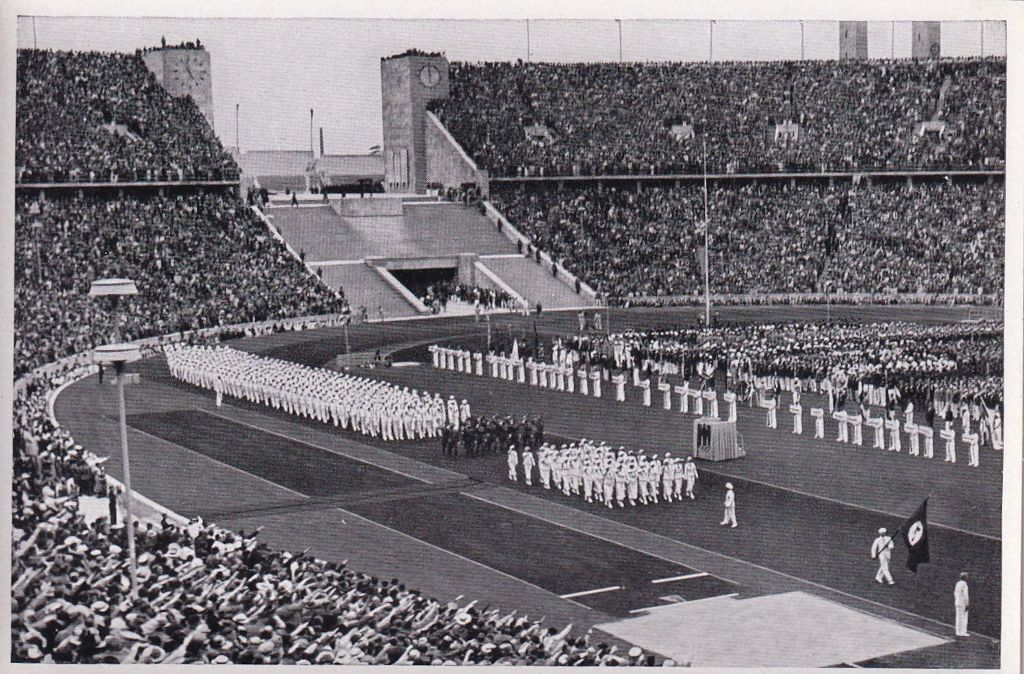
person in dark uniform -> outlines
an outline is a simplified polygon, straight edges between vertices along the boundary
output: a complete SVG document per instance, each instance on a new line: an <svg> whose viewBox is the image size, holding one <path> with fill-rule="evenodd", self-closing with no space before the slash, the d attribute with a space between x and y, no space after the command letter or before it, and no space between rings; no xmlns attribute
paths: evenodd
<svg viewBox="0 0 1024 674"><path fill-rule="evenodd" d="M109 526L114 527L118 525L117 488L111 485L109 486L107 491L109 515Z"/></svg>
<svg viewBox="0 0 1024 674"><path fill-rule="evenodd" d="M534 424L534 433L532 446L539 447L544 444L544 429L542 417L537 417L537 418Z"/></svg>
<svg viewBox="0 0 1024 674"><path fill-rule="evenodd" d="M467 420L465 428L463 432L463 442L466 456L472 458L476 456L476 448L477 428L475 422L472 417Z"/></svg>
<svg viewBox="0 0 1024 674"><path fill-rule="evenodd" d="M936 411L933 400L929 400L925 413L926 424L929 428L933 428L935 420L936 415Z"/></svg>
<svg viewBox="0 0 1024 674"><path fill-rule="evenodd" d="M450 423L446 423L442 429L441 436L442 455L448 455L451 447L453 432L454 429Z"/></svg>
<svg viewBox="0 0 1024 674"><path fill-rule="evenodd" d="M531 445L533 439L531 426L529 422L528 418L525 414L517 428L516 441L517 446L526 447Z"/></svg>

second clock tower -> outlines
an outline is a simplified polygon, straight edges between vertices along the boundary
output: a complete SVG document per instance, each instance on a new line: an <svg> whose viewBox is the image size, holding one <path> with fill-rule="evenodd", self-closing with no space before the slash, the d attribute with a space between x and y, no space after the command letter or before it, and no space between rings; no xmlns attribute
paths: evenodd
<svg viewBox="0 0 1024 674"><path fill-rule="evenodd" d="M148 69L153 72L158 82L170 95L178 97L190 95L211 126L214 127L211 62L209 53L205 48L185 47L169 47L152 50L143 54L143 59Z"/></svg>

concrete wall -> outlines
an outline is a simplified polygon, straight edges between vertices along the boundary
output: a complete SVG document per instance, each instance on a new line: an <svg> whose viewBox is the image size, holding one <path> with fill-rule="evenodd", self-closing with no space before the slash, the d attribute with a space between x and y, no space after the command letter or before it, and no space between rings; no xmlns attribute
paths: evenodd
<svg viewBox="0 0 1024 674"><path fill-rule="evenodd" d="M400 198L390 198L377 196L372 198L358 199L343 199L330 201L331 208L340 215L348 217L364 217L397 216L403 215L403 205Z"/></svg>
<svg viewBox="0 0 1024 674"><path fill-rule="evenodd" d="M486 199L489 194L488 172L479 170L472 160L432 113L427 113L425 122L426 138L426 183L441 183L445 188L457 187L463 183L472 182L479 184Z"/></svg>

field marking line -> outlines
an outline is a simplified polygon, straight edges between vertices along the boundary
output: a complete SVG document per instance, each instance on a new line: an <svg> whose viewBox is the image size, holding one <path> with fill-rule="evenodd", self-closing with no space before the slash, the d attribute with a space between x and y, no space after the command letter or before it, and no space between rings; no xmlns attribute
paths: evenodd
<svg viewBox="0 0 1024 674"><path fill-rule="evenodd" d="M622 588L624 587L617 585L597 589L559 595L563 599L567 599L615 591L624 589Z"/></svg>
<svg viewBox="0 0 1024 674"><path fill-rule="evenodd" d="M200 408L200 412L266 433L325 451L393 473L428 484L436 484L435 482L409 474L391 467L382 465L366 459L353 456L343 452L319 445L315 443L293 437L281 432L270 430L244 421L240 421ZM429 466L431 464L423 464Z"/></svg>
<svg viewBox="0 0 1024 674"><path fill-rule="evenodd" d="M309 495L297 491L258 475L219 460L191 448L180 445L172 441L149 432L140 429L129 424L131 430L155 439L175 446L234 471L253 478L306 499L310 498Z"/></svg>
<svg viewBox="0 0 1024 674"><path fill-rule="evenodd" d="M690 579L709 576L710 574L706 572L699 572L695 573L671 577L656 579L651 581L652 584L657 584Z"/></svg>
<svg viewBox="0 0 1024 674"><path fill-rule="evenodd" d="M416 537L340 507L335 507L336 510L354 518L386 530L415 542L429 547L442 553L456 557L488 571L512 580L535 588L545 593L563 599L552 591L528 581L487 565L483 563ZM564 600L588 610L595 610L590 607L584 605L569 598Z"/></svg>
<svg viewBox="0 0 1024 674"><path fill-rule="evenodd" d="M674 545L681 545L728 561L755 568L762 571L789 579L797 583L811 586L855 600L893 611L951 629L954 625L840 590L809 580L797 577L753 562L730 556L720 552L675 540L664 535L639 528L628 524L605 519L584 511L576 511L605 521L615 525L631 529L643 534L663 539ZM540 515L531 513L472 494L464 493L464 495L543 521L609 542L627 548L623 543L595 533L585 531ZM645 549L628 548L682 566L686 565ZM850 606L847 607L882 620L897 621ZM907 626L946 641L950 639L918 627ZM740 584L722 575L714 574L718 578L739 586ZM997 642L1000 640L978 633L970 632L984 639Z"/></svg>
<svg viewBox="0 0 1024 674"><path fill-rule="evenodd" d="M716 595L690 601L675 602L649 607L631 610L628 613L635 614L659 610L693 604L716 599L737 597L739 593L732 593L723 595Z"/></svg>

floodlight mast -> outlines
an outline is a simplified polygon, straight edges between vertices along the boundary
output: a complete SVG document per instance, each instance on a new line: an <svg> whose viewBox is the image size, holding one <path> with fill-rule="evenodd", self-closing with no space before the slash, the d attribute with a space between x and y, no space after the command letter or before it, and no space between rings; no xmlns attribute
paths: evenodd
<svg viewBox="0 0 1024 674"><path fill-rule="evenodd" d="M125 504L126 516L124 524L130 563L130 592L133 599L138 598L137 575L137 559L135 541L130 464L127 438L126 409L124 393L124 371L127 364L141 358L138 345L130 343L114 343L95 347L93 354L93 361L101 365L105 363L113 365L115 369L118 395L118 409L124 483L125 487ZM93 281L89 293L89 297L119 297L137 295L138 291L134 282L127 279L113 278ZM118 319L118 339L122 338L120 321Z"/></svg>

